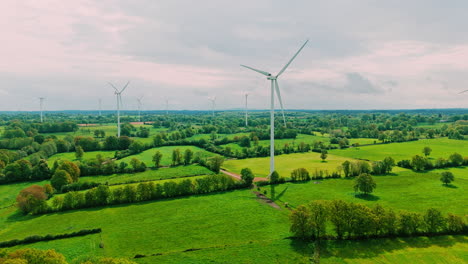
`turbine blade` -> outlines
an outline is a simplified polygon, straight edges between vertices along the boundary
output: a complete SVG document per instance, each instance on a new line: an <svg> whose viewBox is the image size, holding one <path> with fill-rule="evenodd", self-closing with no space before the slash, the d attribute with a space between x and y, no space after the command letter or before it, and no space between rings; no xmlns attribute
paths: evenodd
<svg viewBox="0 0 468 264"><path fill-rule="evenodd" d="M280 103L282 114L285 127L286 125L284 110L282 100L279 87L278 82L279 81L275 80L275 88L278 99Z"/></svg>
<svg viewBox="0 0 468 264"><path fill-rule="evenodd" d="M126 89L130 82L129 80L127 83L120 92L121 93Z"/></svg>
<svg viewBox="0 0 468 264"><path fill-rule="evenodd" d="M460 94L467 92L468 92L468 90L465 90L459 93Z"/></svg>
<svg viewBox="0 0 468 264"><path fill-rule="evenodd" d="M118 90L112 83L108 82L108 84L112 86L115 90L118 94Z"/></svg>
<svg viewBox="0 0 468 264"><path fill-rule="evenodd" d="M301 51L308 42L310 40L306 40L306 41L296 53L290 60L277 75L276 77L279 77L287 68L296 57Z"/></svg>
<svg viewBox="0 0 468 264"><path fill-rule="evenodd" d="M245 65L239 65L241 66L249 69L262 74L266 76L271 76L271 74L267 72L256 69Z"/></svg>

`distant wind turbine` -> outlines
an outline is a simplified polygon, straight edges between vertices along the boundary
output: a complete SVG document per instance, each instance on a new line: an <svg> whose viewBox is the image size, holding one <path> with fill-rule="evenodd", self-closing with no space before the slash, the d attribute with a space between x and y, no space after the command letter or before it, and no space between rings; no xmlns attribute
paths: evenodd
<svg viewBox="0 0 468 264"><path fill-rule="evenodd" d="M208 98L212 103L212 115L214 118L214 114L216 103L216 96Z"/></svg>
<svg viewBox="0 0 468 264"><path fill-rule="evenodd" d="M45 99L44 97L39 97L40 107L40 122L43 123L43 103Z"/></svg>
<svg viewBox="0 0 468 264"><path fill-rule="evenodd" d="M460 94L467 92L468 92L468 90L465 90L459 93Z"/></svg>
<svg viewBox="0 0 468 264"><path fill-rule="evenodd" d="M101 114L102 108L102 99L100 98L98 99L99 109L99 116L101 116L102 112Z"/></svg>
<svg viewBox="0 0 468 264"><path fill-rule="evenodd" d="M167 98L166 100L166 115L168 115L169 104L169 100Z"/></svg>
<svg viewBox="0 0 468 264"><path fill-rule="evenodd" d="M277 80L279 77L287 68L296 57L301 51L308 42L308 39L296 53L289 61L280 71L275 77L270 73L250 67L245 65L241 65L241 66L249 69L264 75L271 81L271 97L270 120L270 176L275 171L274 158L274 105L275 89L280 103L283 116L284 125L286 125L283 106L280 92Z"/></svg>
<svg viewBox="0 0 468 264"><path fill-rule="evenodd" d="M116 95L117 101L117 119L118 137L120 137L121 128L120 125L120 108L122 104L121 94L127 87L129 83L129 80L126 85L119 91L113 84L109 82L109 84L113 87L115 91L114 94Z"/></svg>
<svg viewBox="0 0 468 264"><path fill-rule="evenodd" d="M246 93L244 94L245 98L245 125L247 128L248 124L248 95L250 94Z"/></svg>
<svg viewBox="0 0 468 264"><path fill-rule="evenodd" d="M141 122L141 108L142 104L141 100L142 100L144 96L139 97L141 98L137 98L138 106L138 121Z"/></svg>

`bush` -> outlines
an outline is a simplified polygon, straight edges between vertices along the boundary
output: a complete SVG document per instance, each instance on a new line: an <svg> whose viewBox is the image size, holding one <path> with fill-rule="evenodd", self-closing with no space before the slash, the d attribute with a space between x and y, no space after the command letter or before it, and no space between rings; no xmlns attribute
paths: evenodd
<svg viewBox="0 0 468 264"><path fill-rule="evenodd" d="M246 186L251 186L253 182L254 178L254 175L250 168L243 168L241 171L241 178L244 182Z"/></svg>

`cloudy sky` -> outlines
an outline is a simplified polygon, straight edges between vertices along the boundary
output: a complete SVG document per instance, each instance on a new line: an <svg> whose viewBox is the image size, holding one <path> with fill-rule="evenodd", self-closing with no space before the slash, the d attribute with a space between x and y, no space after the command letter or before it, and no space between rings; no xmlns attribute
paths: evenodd
<svg viewBox="0 0 468 264"><path fill-rule="evenodd" d="M249 106L259 109L269 108L269 83L263 76L238 65L244 64L276 74L304 42L308 38L308 44L279 80L285 107L289 109L391 109L468 107L468 94L457 93L468 88L468 20L468 1L395 0L389 1L310 1L269 1L177 0L165 1L143 0L122 1L66 0L2 0L0 22L1 41L0 48L0 110L38 110L38 96L46 97L46 110L81 109L96 109L101 97L104 109L115 109L115 96L107 81L121 87L130 79L130 85L123 95L125 109L136 109L136 98L143 96L143 109L164 109L165 100L169 100L170 109L206 109L210 107L209 96L216 96L218 109L242 108L244 91L249 93Z"/></svg>

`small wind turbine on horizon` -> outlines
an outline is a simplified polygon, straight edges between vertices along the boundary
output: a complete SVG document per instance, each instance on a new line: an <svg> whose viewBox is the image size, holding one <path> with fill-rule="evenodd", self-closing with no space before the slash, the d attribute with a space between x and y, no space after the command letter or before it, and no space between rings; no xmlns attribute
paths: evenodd
<svg viewBox="0 0 468 264"><path fill-rule="evenodd" d="M212 103L212 115L214 118L215 112L216 100L216 96L213 97L208 98L208 101L209 99Z"/></svg>
<svg viewBox="0 0 468 264"><path fill-rule="evenodd" d="M142 100L144 96L139 97L141 98L137 98L138 108L138 121L141 122L141 108L142 104L141 100Z"/></svg>
<svg viewBox="0 0 468 264"><path fill-rule="evenodd" d="M245 125L247 128L248 124L248 95L249 95L248 93L244 93L245 99Z"/></svg>
<svg viewBox="0 0 468 264"><path fill-rule="evenodd" d="M168 115L169 104L169 100L167 98L166 100L166 115Z"/></svg>
<svg viewBox="0 0 468 264"><path fill-rule="evenodd" d="M119 91L113 84L109 82L109 84L113 87L115 91L114 94L116 95L117 101L117 124L118 132L117 134L119 138L120 136L121 129L120 124L120 108L122 104L121 94L127 87L129 83L129 80L126 85Z"/></svg>
<svg viewBox="0 0 468 264"><path fill-rule="evenodd" d="M39 97L40 107L40 122L43 123L43 103L45 99L44 97Z"/></svg>
<svg viewBox="0 0 468 264"><path fill-rule="evenodd" d="M99 116L101 116L102 112L101 114L102 110L102 99L100 98L98 99L99 109L98 107L99 112Z"/></svg>
<svg viewBox="0 0 468 264"><path fill-rule="evenodd" d="M241 66L259 73L267 77L267 80L271 80L271 97L270 120L270 172L269 177L275 171L274 156L274 103L275 91L276 91L281 108L283 116L284 125L286 126L284 111L283 105L279 88L277 80L282 73L286 70L291 63L301 51L308 42L308 39L300 48L296 53L289 61L280 71L277 75L274 76L270 73L250 67L245 65L241 65Z"/></svg>

